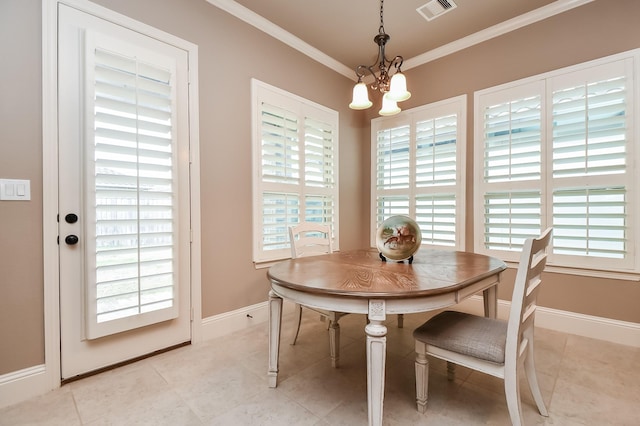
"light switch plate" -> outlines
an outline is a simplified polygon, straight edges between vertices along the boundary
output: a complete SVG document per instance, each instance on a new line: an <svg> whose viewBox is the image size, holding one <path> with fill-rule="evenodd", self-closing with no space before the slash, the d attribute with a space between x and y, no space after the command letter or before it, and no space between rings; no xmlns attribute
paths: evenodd
<svg viewBox="0 0 640 426"><path fill-rule="evenodd" d="M30 200L30 180L6 179L0 179L0 201L14 201L16 200L21 201Z"/></svg>

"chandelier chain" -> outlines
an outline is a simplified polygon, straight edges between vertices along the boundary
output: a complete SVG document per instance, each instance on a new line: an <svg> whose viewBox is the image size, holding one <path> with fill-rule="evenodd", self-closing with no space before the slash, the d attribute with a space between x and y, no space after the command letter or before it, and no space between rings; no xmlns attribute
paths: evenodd
<svg viewBox="0 0 640 426"><path fill-rule="evenodd" d="M384 34L385 33L384 29L383 14L383 6L384 0L381 0L380 5L380 21L379 32L380 34Z"/></svg>

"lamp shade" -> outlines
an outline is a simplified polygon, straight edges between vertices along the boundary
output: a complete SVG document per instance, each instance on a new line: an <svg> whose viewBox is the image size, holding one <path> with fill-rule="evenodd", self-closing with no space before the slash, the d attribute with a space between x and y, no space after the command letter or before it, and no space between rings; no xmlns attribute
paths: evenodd
<svg viewBox="0 0 640 426"><path fill-rule="evenodd" d="M385 116L394 115L400 112L401 110L397 105L396 101L395 101L388 96L388 93L385 93L383 97L382 103L382 107L379 111L379 115Z"/></svg>
<svg viewBox="0 0 640 426"><path fill-rule="evenodd" d="M390 89L387 95L389 98L397 102L403 101L408 99L411 97L411 93L407 91L406 78L403 73L397 72L392 76L390 84Z"/></svg>
<svg viewBox="0 0 640 426"><path fill-rule="evenodd" d="M349 105L350 108L356 110L361 110L366 109L372 106L372 102L369 100L367 87L365 83L359 82L354 86L353 91L353 96L352 101Z"/></svg>

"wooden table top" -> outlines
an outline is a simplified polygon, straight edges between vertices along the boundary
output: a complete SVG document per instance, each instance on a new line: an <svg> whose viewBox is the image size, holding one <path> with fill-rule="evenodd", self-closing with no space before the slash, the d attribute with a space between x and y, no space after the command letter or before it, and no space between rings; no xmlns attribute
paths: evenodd
<svg viewBox="0 0 640 426"><path fill-rule="evenodd" d="M455 251L436 250L421 248L414 256L413 263L382 262L376 249L335 252L331 254L287 260L273 265L267 274L272 283L295 290L326 295L337 295L361 298L400 298L430 296L455 291L503 271L506 267L504 262L496 258L478 254Z"/></svg>

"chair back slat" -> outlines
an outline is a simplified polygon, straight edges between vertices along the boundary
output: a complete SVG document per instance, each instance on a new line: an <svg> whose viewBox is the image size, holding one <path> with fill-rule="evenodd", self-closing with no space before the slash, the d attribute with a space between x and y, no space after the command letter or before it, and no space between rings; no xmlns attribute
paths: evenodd
<svg viewBox="0 0 640 426"><path fill-rule="evenodd" d="M289 232L292 258L296 258L330 253L333 251L332 244L332 240L331 227L328 225L310 222L305 222L298 225L289 227Z"/></svg>
<svg viewBox="0 0 640 426"><path fill-rule="evenodd" d="M535 304L531 304L525 311L521 322L521 329L526 329L531 326L533 326L533 324L535 317L535 311L537 306Z"/></svg>
<svg viewBox="0 0 640 426"><path fill-rule="evenodd" d="M540 278L540 275L537 275L529 284L527 287L525 296L528 296L538 288L542 281Z"/></svg>
<svg viewBox="0 0 640 426"><path fill-rule="evenodd" d="M514 286L507 332L506 352L510 353L517 352L518 356L514 357L506 356L506 359L517 359L522 353L527 342L523 340L523 336L533 327L537 302L537 296L542 281L541 275L546 265L547 257L546 250L551 238L552 228L548 228L540 237L526 239L522 252Z"/></svg>

